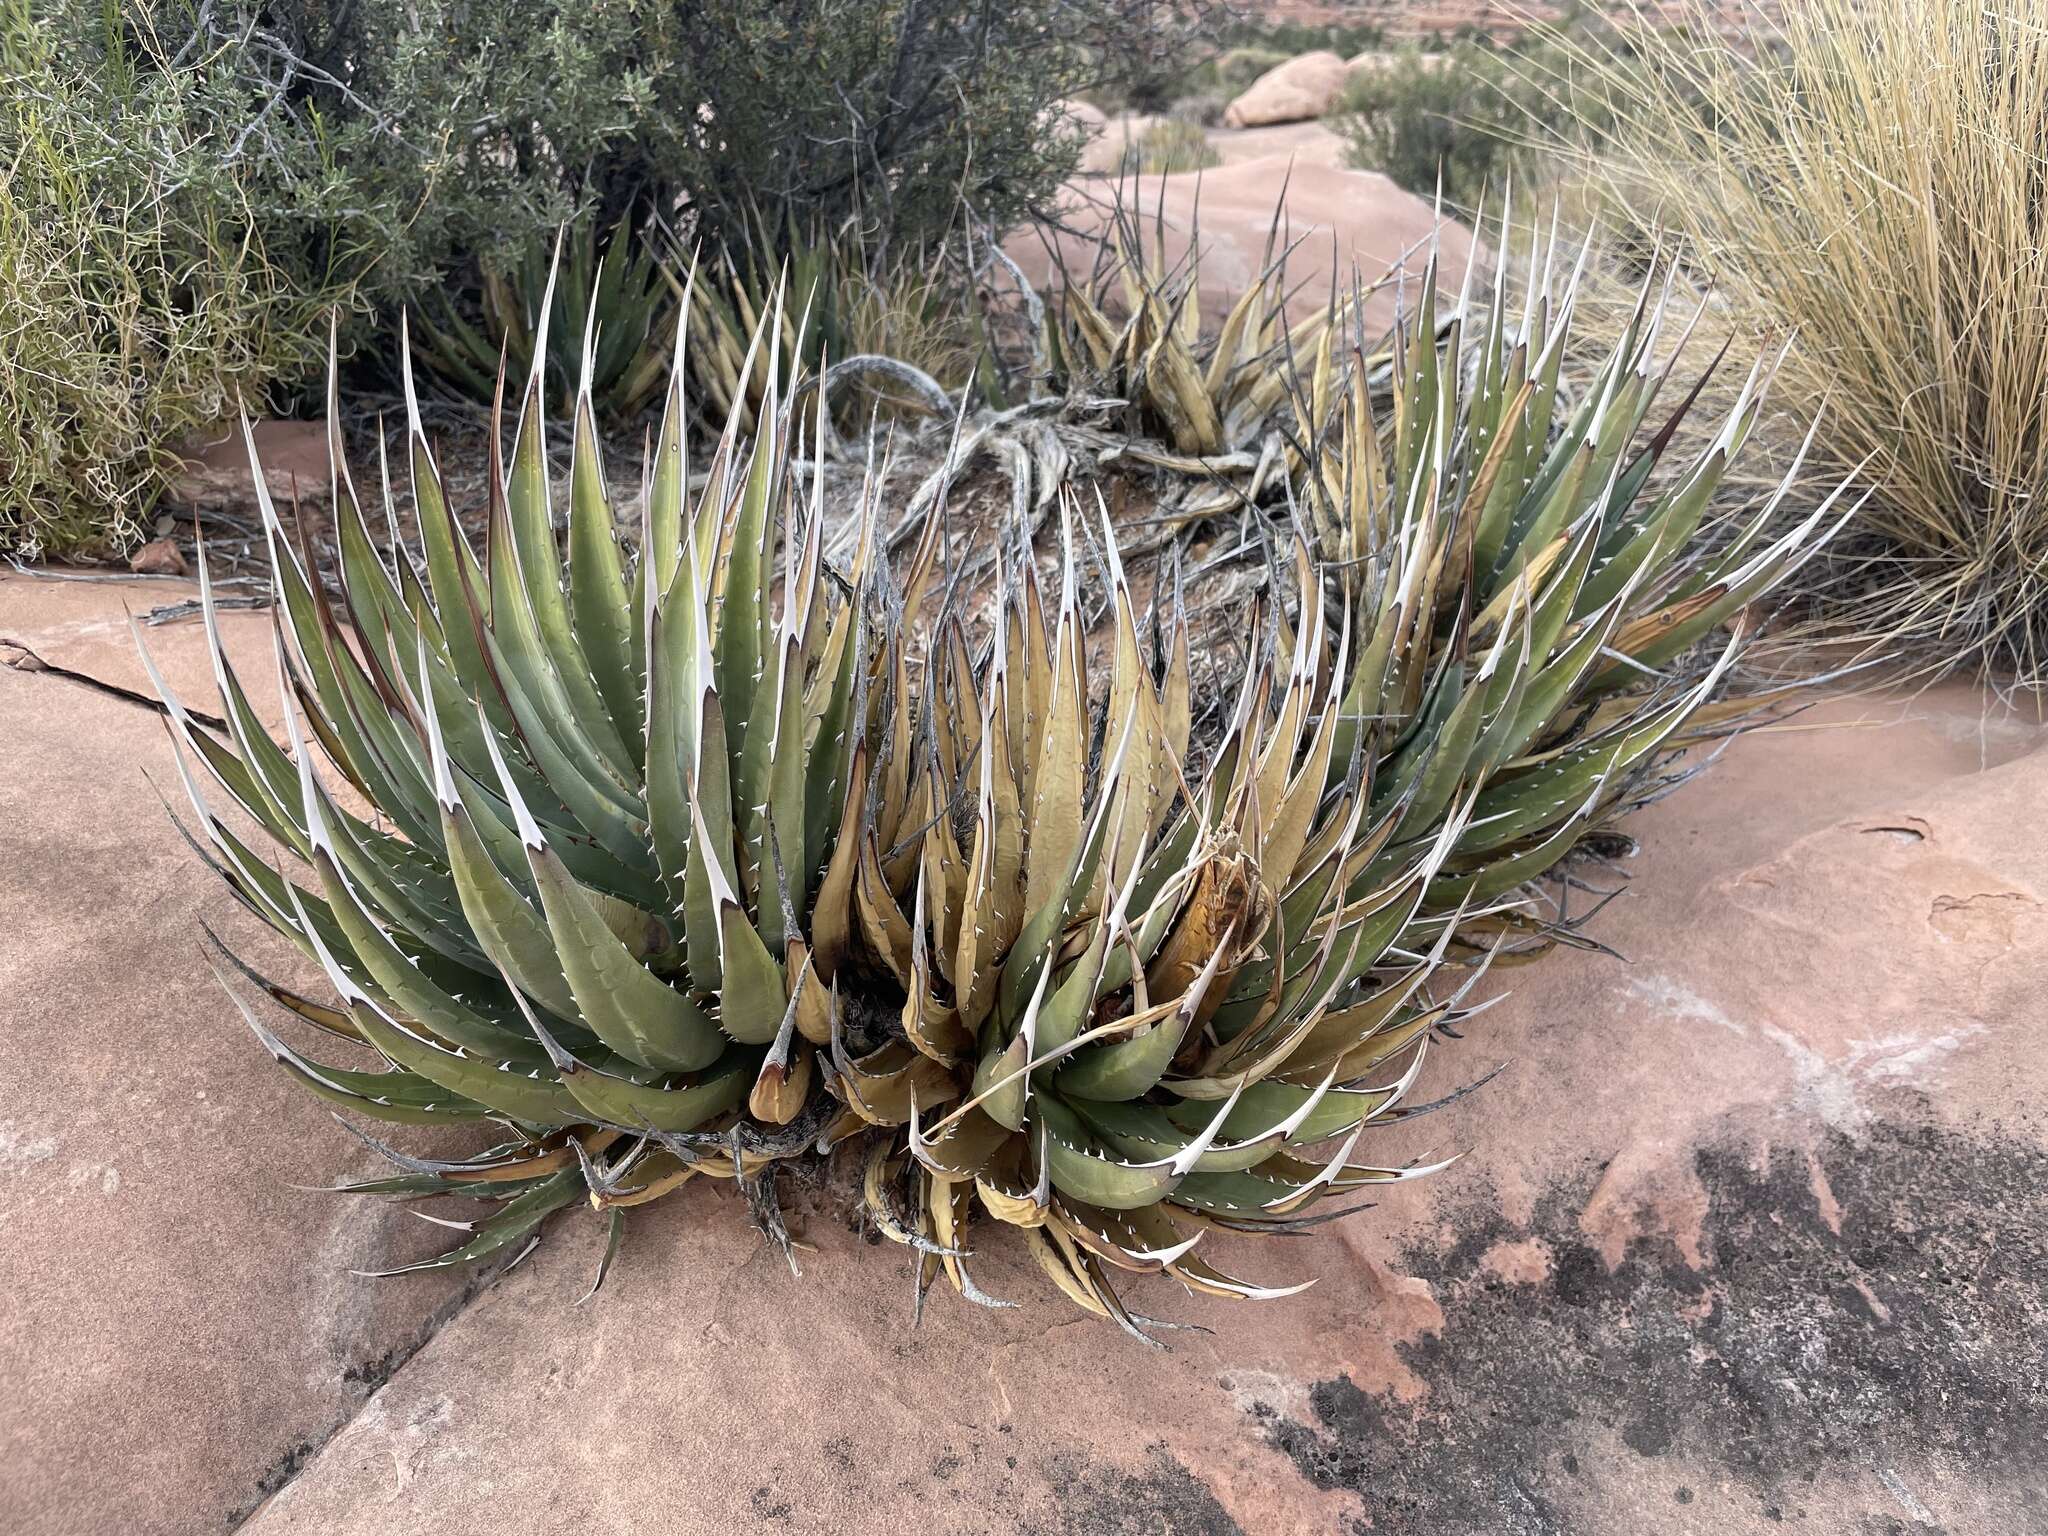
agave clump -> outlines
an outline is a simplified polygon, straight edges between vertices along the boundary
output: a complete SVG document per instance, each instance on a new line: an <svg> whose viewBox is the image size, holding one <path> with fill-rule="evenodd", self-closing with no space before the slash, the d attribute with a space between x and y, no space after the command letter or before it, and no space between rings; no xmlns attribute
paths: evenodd
<svg viewBox="0 0 2048 1536"><path fill-rule="evenodd" d="M1187 617L1165 596L1144 623L1110 517L1067 488L1049 575L1026 539L1000 557L992 595L963 589L958 539L935 508L899 569L885 556L875 479L848 508L797 474L795 440L828 441L813 381L786 377L758 329L726 430L700 476L688 473L679 357L633 550L613 527L583 367L563 560L548 503L539 367L526 385L509 469L493 465L489 541L479 558L452 517L415 410L409 432L417 557L401 542L384 563L337 455L338 608L265 502L279 591L277 662L289 751L266 735L205 609L227 726L218 736L168 700L178 743L292 862L282 875L209 809L199 774L187 774L207 857L243 902L323 968L339 1008L251 976L300 1018L377 1053L374 1067L338 1067L251 1021L267 1047L314 1092L375 1120L494 1122L509 1138L473 1161L419 1161L365 1191L480 1194L498 1206L441 1265L529 1242L548 1213L579 1198L618 1214L700 1174L758 1182L775 1160L865 1141L866 1204L885 1233L913 1247L920 1289L942 1273L971 1298L969 1231L981 1217L1012 1226L1073 1300L1136 1331L1112 1274L1163 1272L1194 1289L1241 1297L1285 1294L1217 1269L1198 1248L1207 1229L1296 1230L1327 1195L1416 1174L1357 1156L1365 1128L1399 1118L1434 1029L1456 1022L1487 954L1557 932L1522 894L1635 795L1655 762L1703 719L1741 634L1701 668L1668 669L1818 547L1824 519L1706 551L1692 538L1702 504L1755 417L1762 370L1697 464L1660 466L1671 427L1642 436L1669 366L1656 359L1665 306L1649 300L1584 398L1564 401L1557 378L1573 302L1540 255L1521 314L1466 298L1440 325L1430 296L1383 366L1328 325L1285 387L1292 547L1219 730L1197 730ZM1097 545L1107 629L1091 635L1088 544ZM828 531L852 525L846 569L826 560ZM752 431L741 423L752 368L765 372Z"/></svg>

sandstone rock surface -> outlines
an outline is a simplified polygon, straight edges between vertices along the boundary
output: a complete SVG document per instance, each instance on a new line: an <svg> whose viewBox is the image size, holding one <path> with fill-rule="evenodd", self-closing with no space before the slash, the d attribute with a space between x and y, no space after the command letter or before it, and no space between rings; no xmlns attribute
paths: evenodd
<svg viewBox="0 0 2048 1536"><path fill-rule="evenodd" d="M1226 166L1254 160L1282 160L1296 167L1314 166L1335 169L1345 169L1346 140L1322 122L1311 121L1227 131L1211 130L1208 141Z"/></svg>
<svg viewBox="0 0 2048 1536"><path fill-rule="evenodd" d="M1240 129L1214 128L1206 130L1205 139L1224 167L1254 160L1272 160L1292 165L1345 168L1346 139L1319 120ZM1078 168L1082 176L1115 176L1123 171L1127 153L1140 142L1149 128L1165 119L1156 114L1126 114L1105 121L1090 139ZM1205 181L1215 175L1214 168L1204 172Z"/></svg>
<svg viewBox="0 0 2048 1536"><path fill-rule="evenodd" d="M189 565L176 542L168 537L160 537L145 544L130 557L128 564L131 573L154 576L184 576L189 574Z"/></svg>

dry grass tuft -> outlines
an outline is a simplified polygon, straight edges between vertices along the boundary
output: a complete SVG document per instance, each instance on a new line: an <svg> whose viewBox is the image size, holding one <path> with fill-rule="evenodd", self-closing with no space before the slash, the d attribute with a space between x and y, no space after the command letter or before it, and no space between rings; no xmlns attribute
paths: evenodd
<svg viewBox="0 0 2048 1536"><path fill-rule="evenodd" d="M1780 35L1737 47L1702 27L1633 35L1627 55L1607 44L1599 55L1623 108L1605 154L1592 168L1612 203L1680 239L1695 270L1714 284L1730 310L1793 340L1779 400L1825 422L1815 446L1820 477L1859 465L1877 492L1820 592L1818 611L1838 637L1910 653L1930 664L2040 681L2048 655L2048 68L2048 15L2000 0L1790 0Z"/></svg>

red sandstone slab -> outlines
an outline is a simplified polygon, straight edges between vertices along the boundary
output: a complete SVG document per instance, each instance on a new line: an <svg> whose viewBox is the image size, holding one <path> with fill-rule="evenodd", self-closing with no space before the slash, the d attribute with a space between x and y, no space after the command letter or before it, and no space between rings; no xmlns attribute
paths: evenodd
<svg viewBox="0 0 2048 1536"><path fill-rule="evenodd" d="M58 678L0 667L0 1297L0 1531L48 1536L165 1536L228 1528L343 1421L465 1288L463 1276L411 1276L372 1287L348 1275L427 1250L439 1236L401 1211L292 1190L383 1166L340 1132L319 1102L290 1083L243 1026L201 957L200 918L286 979L282 944L260 933L180 842L143 773L178 795L167 737L153 713ZM72 584L0 576L0 632L53 662L144 689L121 613L194 594L190 583ZM216 709L198 624L151 630L151 645L193 708ZM267 615L226 614L230 650L259 678L269 642Z"/></svg>

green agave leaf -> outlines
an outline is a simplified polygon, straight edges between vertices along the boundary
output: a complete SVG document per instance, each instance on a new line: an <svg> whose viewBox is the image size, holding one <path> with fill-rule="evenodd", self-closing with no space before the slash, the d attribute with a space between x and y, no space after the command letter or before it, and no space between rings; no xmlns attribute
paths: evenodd
<svg viewBox="0 0 2048 1536"><path fill-rule="evenodd" d="M553 937L543 917L529 903L527 897L504 876L476 833L464 806L459 800L442 806L443 828L463 911L485 954L520 989L562 1019L579 1019L581 1013L555 951Z"/></svg>
<svg viewBox="0 0 2048 1536"><path fill-rule="evenodd" d="M804 863L791 870L792 883L814 886L827 861L849 796L855 790L850 779L856 739L854 707L857 677L869 643L866 605L857 601L841 611L821 659L827 684L808 736L804 762Z"/></svg>
<svg viewBox="0 0 2048 1536"><path fill-rule="evenodd" d="M1173 1202L1218 1215L1269 1220L1298 1209L1339 1176L1363 1128L1357 1129L1321 1170L1304 1175L1294 1160L1278 1155L1255 1168L1234 1172L1189 1174L1173 1192Z"/></svg>
<svg viewBox="0 0 2048 1536"><path fill-rule="evenodd" d="M767 607L767 552L775 530L771 509L778 497L786 456L778 447L778 434L785 426L776 408L759 413L748 473L733 520L729 558L725 561L716 654L718 692L730 707L733 744L745 739L749 722L747 714L760 680L771 619ZM768 400L780 400L780 348L769 347L767 368Z"/></svg>
<svg viewBox="0 0 2048 1536"><path fill-rule="evenodd" d="M1068 1098L1107 1101L1135 1099L1159 1084L1187 1035L1220 968L1231 936L1226 932L1224 943L1215 949L1187 993L1173 1003L1159 1020L1131 1038L1084 1046L1058 1069L1057 1087Z"/></svg>
<svg viewBox="0 0 2048 1536"><path fill-rule="evenodd" d="M710 686L710 650L693 549L686 545L679 553L676 578L656 597L649 596L649 657L646 798L650 838L661 877L674 913L686 912L689 851L692 839L691 779L699 754L704 690Z"/></svg>
<svg viewBox="0 0 2048 1536"><path fill-rule="evenodd" d="M433 951L460 965L476 969L487 965L472 940L447 877L408 846L380 834L340 812L317 781L288 690L283 699L285 724L294 759L303 821L307 831L309 857L324 847L354 879L377 910Z"/></svg>
<svg viewBox="0 0 2048 1536"><path fill-rule="evenodd" d="M493 586L493 629L502 641L511 618L513 641L505 647L522 670L522 679L552 704L557 696L566 712L564 723L588 746L614 781L630 795L637 781L638 759L618 730L574 630L553 523L542 434L542 379L537 365L523 396L511 470L503 502L510 563L502 560L496 542L491 550L490 569ZM518 600L504 603L499 586L517 572ZM544 314L539 344L544 349L547 323ZM530 641L537 655L525 651Z"/></svg>
<svg viewBox="0 0 2048 1536"><path fill-rule="evenodd" d="M555 1174L508 1201L496 1215L477 1225L472 1240L438 1257L384 1271L364 1272L366 1278L381 1278L458 1266L483 1260L525 1239L530 1243L539 1240L533 1235L549 1215L576 1201L583 1189L580 1170L570 1169Z"/></svg>
<svg viewBox="0 0 2048 1536"><path fill-rule="evenodd" d="M327 1066L308 1059L265 1028L216 968L215 975L262 1046L308 1090L336 1106L382 1121L413 1124L450 1123L482 1119L487 1112L485 1106L466 1099L408 1071L368 1072Z"/></svg>
<svg viewBox="0 0 2048 1536"><path fill-rule="evenodd" d="M788 983L781 964L771 955L714 861L706 860L704 868L709 887L709 902L715 913L715 941L719 949L720 995L719 1027L731 1038L745 1043L766 1044L775 1040L787 1011ZM698 846L708 846L711 837L700 816L695 824Z"/></svg>
<svg viewBox="0 0 2048 1536"><path fill-rule="evenodd" d="M576 644L590 668L593 684L601 695L614 730L628 751L628 769L638 770L645 761L644 662L637 653L630 589L616 538L590 396L591 357L586 347L575 425L570 494L569 568L570 612Z"/></svg>
<svg viewBox="0 0 2048 1536"><path fill-rule="evenodd" d="M1237 1171L1261 1164L1279 1148L1280 1137L1264 1133L1226 1140L1227 1130L1212 1140L1204 1134L1218 1117L1212 1106L1201 1106L1209 1112L1197 1128L1178 1125L1167 1110L1151 1104L1075 1101L1070 1105L1091 1132L1115 1152L1139 1162L1173 1162L1186 1156L1183 1166L1194 1172L1215 1173Z"/></svg>
<svg viewBox="0 0 2048 1536"><path fill-rule="evenodd" d="M1030 1072L1036 1055L1035 1036L1037 1017L1051 977L1051 965L1041 965L1034 990L1013 1036L1007 1035L999 1017L993 1013L982 1027L982 1052L972 1079L974 1096L990 1119L1014 1132L1024 1127L1030 1091Z"/></svg>
<svg viewBox="0 0 2048 1536"><path fill-rule="evenodd" d="M710 1065L724 1046L715 1024L689 998L649 972L611 930L597 906L552 852L507 776L501 783L514 811L552 944L583 1024L612 1050L645 1068L690 1072Z"/></svg>
<svg viewBox="0 0 2048 1536"><path fill-rule="evenodd" d="M1638 666L1658 669L1689 649L1708 634L1773 589L1818 553L1860 510L1869 493L1838 514L1836 509L1851 482L1846 480L1805 519L1759 553L1716 579L1723 590L1718 599L1684 621L1667 627L1655 641L1628 652Z"/></svg>
<svg viewBox="0 0 2048 1536"><path fill-rule="evenodd" d="M1154 1204L1172 1193L1181 1178L1170 1158L1163 1164L1134 1164L1100 1150L1082 1120L1055 1095L1041 1095L1035 1101L1037 1113L1044 1118L1047 1131L1044 1145L1052 1184L1063 1193L1104 1209L1121 1210Z"/></svg>
<svg viewBox="0 0 2048 1536"><path fill-rule="evenodd" d="M285 540L266 493L258 496L264 515L269 552L284 601L286 620L319 706L315 718L331 733L335 763L377 805L387 811L415 844L431 848L438 838L415 742L393 721L385 702L356 661L354 653L334 633L334 625Z"/></svg>
<svg viewBox="0 0 2048 1536"><path fill-rule="evenodd" d="M722 983L721 894L735 891L734 830L725 726L719 696L707 686L700 698L699 743L696 772L686 791L692 830L685 873L683 913L691 980L700 991L717 991Z"/></svg>
<svg viewBox="0 0 2048 1536"><path fill-rule="evenodd" d="M647 1082L605 1072L585 1063L572 1062L563 1069L562 1084L589 1117L626 1129L680 1134L693 1131L741 1106L758 1070L760 1052L734 1047L702 1072L684 1076L659 1076Z"/></svg>
<svg viewBox="0 0 2048 1536"><path fill-rule="evenodd" d="M401 371L407 408L409 453L416 525L425 559L433 610L438 615L440 632L464 697L481 705L498 731L510 736L516 727L484 649L483 636L489 617L489 590L474 553L454 519L424 434L413 383L407 322L401 314Z"/></svg>
<svg viewBox="0 0 2048 1536"><path fill-rule="evenodd" d="M628 796L587 756L580 762L563 746L555 728L518 679L508 673L502 677L501 692L517 722L517 736L555 796L567 807L576 825L628 868L645 868L651 875L653 862L647 851L648 834L644 806ZM494 633L486 633L485 645L495 664L503 657Z"/></svg>
<svg viewBox="0 0 2048 1536"><path fill-rule="evenodd" d="M458 1046L445 1046L414 1033L381 1008L376 998L353 983L308 924L307 930L319 961L361 1036L396 1065L469 1101L526 1123L545 1126L574 1123L576 1109L546 1064L521 1065L470 1054ZM291 891L296 906L300 899Z"/></svg>
<svg viewBox="0 0 2048 1536"><path fill-rule="evenodd" d="M440 1040L467 1051L514 1065L545 1067L546 1059L536 1040L473 1008L465 997L437 986L383 932L356 901L336 863L322 849L315 850L314 866L340 931L385 998ZM493 1009L501 1017L508 1008Z"/></svg>
<svg viewBox="0 0 2048 1536"><path fill-rule="evenodd" d="M581 1117L578 1107L549 1066L499 1060L440 1045L414 1033L387 1016L367 996L350 999L348 1011L364 1038L393 1061L413 1073L517 1121L541 1127L575 1124Z"/></svg>
<svg viewBox="0 0 2048 1536"><path fill-rule="evenodd" d="M1392 1103L1396 1097L1392 1090L1358 1090L1334 1088L1326 1081L1313 1087L1269 1079L1246 1085L1234 1099L1235 1106L1223 1116L1221 1135L1231 1142L1252 1142L1272 1138L1294 1144L1311 1144L1349 1131ZM1169 1104L1163 1112L1169 1122L1185 1133L1205 1127L1215 1116L1210 1104L1184 1100Z"/></svg>
<svg viewBox="0 0 2048 1536"><path fill-rule="evenodd" d="M1452 907L1489 902L1540 876L1566 855L1588 829L1607 776L1602 773L1592 794L1542 841L1518 853L1497 860L1473 874L1439 874L1429 887L1427 904L1432 911L1442 911Z"/></svg>

